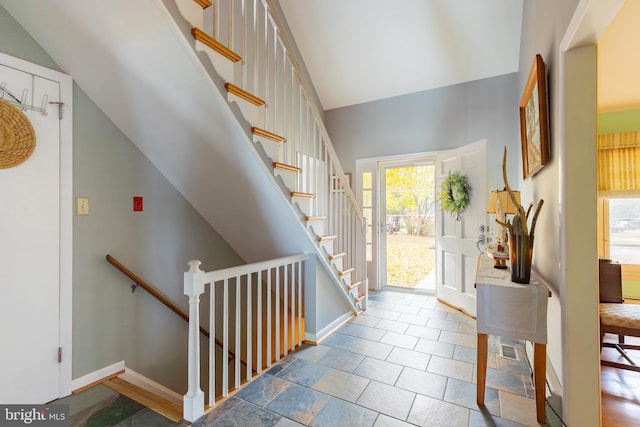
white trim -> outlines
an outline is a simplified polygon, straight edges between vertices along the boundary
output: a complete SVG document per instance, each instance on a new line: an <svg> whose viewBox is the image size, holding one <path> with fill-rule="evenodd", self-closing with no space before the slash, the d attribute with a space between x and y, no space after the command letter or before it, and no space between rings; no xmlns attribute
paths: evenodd
<svg viewBox="0 0 640 427"><path fill-rule="evenodd" d="M102 380L121 371L125 370L125 361L123 360L83 376L72 381L72 390L77 390Z"/></svg>
<svg viewBox="0 0 640 427"><path fill-rule="evenodd" d="M72 139L73 131L72 117L73 113L73 81L71 76L0 52L0 63L60 83L60 101L64 103L64 118L60 122L60 255L59 334L59 345L62 349L62 361L59 367L59 377L58 396L62 397L70 394L73 388L72 383L72 322L73 238L73 143ZM50 106L51 110L50 114L55 114L56 106Z"/></svg>
<svg viewBox="0 0 640 427"><path fill-rule="evenodd" d="M319 344L332 333L353 317L354 317L354 314L350 312L344 314L332 322L321 330L316 334L305 332L305 341L315 345Z"/></svg>
<svg viewBox="0 0 640 427"><path fill-rule="evenodd" d="M581 0L577 6L570 22L559 46L560 51L566 51L573 48L596 44L609 24L617 14L625 0Z"/></svg>
<svg viewBox="0 0 640 427"><path fill-rule="evenodd" d="M119 377L128 382L167 400L180 406L183 406L183 396L176 392L136 372L129 368L125 368L125 373Z"/></svg>

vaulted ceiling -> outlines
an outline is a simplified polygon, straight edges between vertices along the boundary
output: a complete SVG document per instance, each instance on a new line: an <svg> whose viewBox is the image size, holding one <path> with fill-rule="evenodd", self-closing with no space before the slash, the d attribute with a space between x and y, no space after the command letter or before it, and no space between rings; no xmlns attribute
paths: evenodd
<svg viewBox="0 0 640 427"><path fill-rule="evenodd" d="M278 0L325 110L511 73L518 72L523 0L405 0L399 1L377 0Z"/></svg>

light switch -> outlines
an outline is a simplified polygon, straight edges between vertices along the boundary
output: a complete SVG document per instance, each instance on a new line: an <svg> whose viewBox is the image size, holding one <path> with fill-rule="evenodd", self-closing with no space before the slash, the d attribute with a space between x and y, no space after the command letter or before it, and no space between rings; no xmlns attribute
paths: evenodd
<svg viewBox="0 0 640 427"><path fill-rule="evenodd" d="M78 197L77 199L76 197L76 214L79 215L89 215L89 198L82 197Z"/></svg>

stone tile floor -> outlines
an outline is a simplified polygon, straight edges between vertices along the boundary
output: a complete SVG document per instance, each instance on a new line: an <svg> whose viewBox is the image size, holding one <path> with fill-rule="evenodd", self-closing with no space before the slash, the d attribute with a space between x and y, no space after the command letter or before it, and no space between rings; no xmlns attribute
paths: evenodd
<svg viewBox="0 0 640 427"><path fill-rule="evenodd" d="M363 314L353 318L317 346L305 346L280 362L211 412L194 423L195 427L208 426L411 426L537 426L530 370L523 341L490 336L485 407L480 409L476 404L476 339L475 320L437 301L435 297L423 294L384 290L369 293L369 309ZM500 355L499 346L505 344L514 347L519 360L508 359Z"/></svg>
<svg viewBox="0 0 640 427"><path fill-rule="evenodd" d="M109 426L122 427L145 426L168 427L172 426L187 427L188 423L184 421L176 423L120 394L102 384L99 384L80 393L57 400L51 403L69 405L69 427L98 427Z"/></svg>

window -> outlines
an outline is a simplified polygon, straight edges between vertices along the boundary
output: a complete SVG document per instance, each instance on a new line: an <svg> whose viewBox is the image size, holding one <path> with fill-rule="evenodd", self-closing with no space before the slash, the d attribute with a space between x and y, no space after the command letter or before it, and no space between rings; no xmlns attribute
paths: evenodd
<svg viewBox="0 0 640 427"><path fill-rule="evenodd" d="M640 198L622 198L620 199L601 199L601 219L600 224L602 228L601 233L599 255L620 262L623 266L623 280L640 280Z"/></svg>
<svg viewBox="0 0 640 427"><path fill-rule="evenodd" d="M373 210L372 201L373 197L372 196L373 189L372 184L372 172L364 172L362 175L362 199L363 215L367 222L366 236L365 240L366 250L366 261L373 261L373 235L372 231L373 223L373 218L372 214Z"/></svg>

